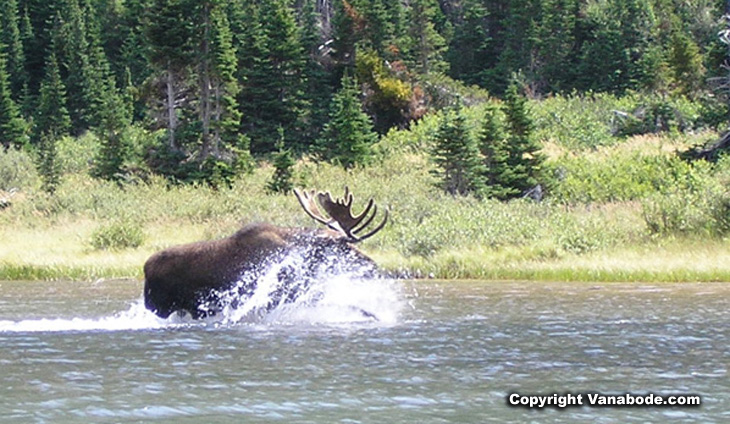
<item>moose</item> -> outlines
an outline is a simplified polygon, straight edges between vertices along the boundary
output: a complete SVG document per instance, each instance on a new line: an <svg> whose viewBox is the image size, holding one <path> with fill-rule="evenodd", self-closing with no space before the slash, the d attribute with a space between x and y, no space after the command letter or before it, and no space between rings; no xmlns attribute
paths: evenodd
<svg viewBox="0 0 730 424"><path fill-rule="evenodd" d="M254 223L245 226L229 237L171 247L156 253L147 260L144 266L144 303L147 308L163 319L174 313L188 313L195 319L205 318L221 311L225 303L220 294L236 290L237 303L252 295L261 276L269 266L293 251L303 252L303 269L293 270L284 268L275 276L282 282L271 300L271 305L294 300L307 287L297 280L303 275L308 278L323 266L336 267L341 270L357 270L364 276L377 275L377 268L374 262L354 245L371 237L384 228L388 219L387 208L381 222L374 227L370 226L378 211L372 197L360 214L352 215L353 196L346 186L344 197L335 201L329 192L304 191L294 190L295 196L306 213L326 228L286 228L264 223Z"/></svg>

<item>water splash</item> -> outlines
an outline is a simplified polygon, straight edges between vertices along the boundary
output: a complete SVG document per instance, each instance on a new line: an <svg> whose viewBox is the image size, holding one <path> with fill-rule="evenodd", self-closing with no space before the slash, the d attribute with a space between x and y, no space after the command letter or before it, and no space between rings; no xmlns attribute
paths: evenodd
<svg viewBox="0 0 730 424"><path fill-rule="evenodd" d="M218 294L217 307L222 307L216 315L202 320L194 320L186 315L174 315L166 319L160 318L145 308L142 298L135 301L125 310L109 316L31 319L18 321L0 320L0 333L114 331L132 331L192 327L212 327L254 324L270 326L283 325L346 325L353 324L392 325L396 323L405 303L400 283L391 279L367 277L362 269L340 269L337 265L343 261L334 259L323 261L313 273L305 271L307 257L300 253L294 252L280 259L253 277L244 277L230 290ZM249 278L256 278L257 282L252 292L241 295L240 288L250 283ZM287 278L281 279L283 273L287 273Z"/></svg>
<svg viewBox="0 0 730 424"><path fill-rule="evenodd" d="M129 309L112 315L98 318L84 318L80 317L70 318L54 318L32 319L18 321L0 320L0 334L11 332L45 332L100 331L141 330L162 328L181 324L166 320L161 319L145 308L141 298L132 304Z"/></svg>

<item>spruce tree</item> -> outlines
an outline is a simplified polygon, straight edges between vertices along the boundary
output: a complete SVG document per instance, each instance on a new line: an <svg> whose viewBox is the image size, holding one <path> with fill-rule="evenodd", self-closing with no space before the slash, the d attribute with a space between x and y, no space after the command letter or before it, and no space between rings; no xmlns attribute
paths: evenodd
<svg viewBox="0 0 730 424"><path fill-rule="evenodd" d="M459 11L459 18L455 27L454 36L451 41L447 56L450 65L449 74L453 77L461 80L468 84L479 84L483 82L483 74L493 63L494 58L490 49L491 40L489 36L488 18L488 11L479 0L466 0Z"/></svg>
<svg viewBox="0 0 730 424"><path fill-rule="evenodd" d="M167 131L167 147L173 151L178 151L181 144L177 137L180 125L178 117L180 106L178 102L180 94L186 91L186 85L184 79L186 68L192 61L191 57L193 50L191 46L192 38L189 13L195 9L194 5L187 0L152 0L146 11L144 22L144 33L147 46L146 51L150 62L162 81L163 93L160 99L164 109L161 114L164 118L164 127Z"/></svg>
<svg viewBox="0 0 730 424"><path fill-rule="evenodd" d="M293 168L296 162L290 149L285 148L283 127L279 129L280 137L276 144L278 151L273 156L273 165L275 170L266 187L269 192L274 193L289 193L293 188Z"/></svg>
<svg viewBox="0 0 730 424"><path fill-rule="evenodd" d="M410 2L409 17L409 38L407 50L408 56L415 66L416 71L424 74L444 72L448 71L448 63L443 59L447 46L445 38L437 30L435 24L436 15L441 13L437 0L414 0Z"/></svg>
<svg viewBox="0 0 730 424"><path fill-rule="evenodd" d="M34 143L38 146L39 156L38 168L43 181L43 187L46 192L53 193L58 185L60 177L60 169L57 159L57 143L60 138L67 134L72 125L66 105L65 88L63 84L55 54L51 51L46 62L45 77L41 84L39 98L39 103L34 122Z"/></svg>
<svg viewBox="0 0 730 424"><path fill-rule="evenodd" d="M365 36L370 48L374 50L381 56L385 56L389 51L389 47L394 44L394 30L393 25L389 18L386 6L383 0L371 0L365 9L364 18L366 21Z"/></svg>
<svg viewBox="0 0 730 424"><path fill-rule="evenodd" d="M705 69L703 65L699 47L687 34L681 31L676 31L673 36L671 42L670 59L669 61L674 73L674 80L679 92L682 94L693 96L698 92L704 80Z"/></svg>
<svg viewBox="0 0 730 424"><path fill-rule="evenodd" d="M445 109L436 133L434 149L432 155L437 168L433 173L439 180L436 185L450 195L462 195L473 194L479 196L484 192L484 177L485 171L482 157L476 142L471 136L459 101L455 106Z"/></svg>
<svg viewBox="0 0 730 424"><path fill-rule="evenodd" d="M487 107L483 122L478 134L478 145L484 159L484 181L485 185L484 196L501 200L505 200L520 194L518 190L510 185L514 178L513 171L509 162L508 141L500 115L501 111L491 102Z"/></svg>
<svg viewBox="0 0 730 424"><path fill-rule="evenodd" d="M3 48L0 51L5 55L7 71L9 75L10 87L12 94L13 100L17 103L21 102L24 88L28 83L27 73L25 69L25 61L24 48L20 31L19 22L19 12L17 0L0 0L0 44Z"/></svg>
<svg viewBox="0 0 730 424"><path fill-rule="evenodd" d="M304 126L303 138L307 140L316 140L327 120L328 106L333 95L334 87L332 75L325 66L330 59L320 48L324 42L321 30L321 18L316 9L316 0L305 0L301 13L300 24L302 45L306 53L306 63L303 76L306 82L305 97L310 107L305 116L307 125Z"/></svg>
<svg viewBox="0 0 730 424"><path fill-rule="evenodd" d="M22 118L17 104L13 100L4 55L0 52L0 145L6 148L11 146L18 147L24 146L27 142L27 124Z"/></svg>
<svg viewBox="0 0 730 424"><path fill-rule="evenodd" d="M54 21L51 44L55 49L55 53L60 66L65 85L68 90L68 108L72 124L72 133L79 134L98 122L93 115L97 111L99 97L102 91L100 74L92 65L90 57L90 46L87 34L83 13L77 0L68 0L57 13Z"/></svg>
<svg viewBox="0 0 730 424"><path fill-rule="evenodd" d="M240 149L249 149L240 133L241 127L241 115L236 98L240 90L235 74L237 66L236 50L233 45L233 37L225 10L219 6L211 11L210 49L211 61L210 65L212 89L212 120L211 124L212 134L209 150L214 157L220 157L222 150L229 153ZM204 151L207 146L203 146Z"/></svg>
<svg viewBox="0 0 730 424"><path fill-rule="evenodd" d="M257 5L249 5L247 14L243 18L246 22L236 24L244 30L239 66L242 72L240 78L244 83L239 98L240 107L243 114L244 130L251 137L251 151L258 153L273 152L278 127L282 126L290 136L287 140L288 144L302 150L306 141L299 137L303 132L303 119L308 106L306 100L304 75L306 56L301 40L294 13L287 0L263 0Z"/></svg>
<svg viewBox="0 0 730 424"><path fill-rule="evenodd" d="M370 118L363 112L359 96L359 91L357 83L353 78L346 74L343 78L341 87L334 97L330 114L330 119L323 129L322 137L318 144L324 158L347 168L357 165L362 165L367 163L371 155L371 145L377 141L377 135L374 131Z"/></svg>
<svg viewBox="0 0 730 424"><path fill-rule="evenodd" d="M504 105L504 112L506 116L507 126L509 132L507 149L509 155L508 162L511 172L503 180L503 185L518 191L514 195L520 195L535 187L538 183L537 178L544 158L540 151L542 146L533 138L533 123L530 117L525 96L520 94L518 81L514 76L505 94Z"/></svg>
<svg viewBox="0 0 730 424"><path fill-rule="evenodd" d="M27 7L25 7L20 18L19 26L21 42L23 49L25 61L25 73L24 84L22 90L21 99L19 104L23 117L28 118L32 116L35 106L35 96L33 76L35 73L29 70L32 65L28 59L27 51L35 47L35 38Z"/></svg>
<svg viewBox="0 0 730 424"><path fill-rule="evenodd" d="M105 94L101 104L100 123L97 128L101 146L92 172L94 176L113 181L121 181L124 175L124 165L129 156L131 147L128 138L128 129L131 123L129 105L121 95L110 89Z"/></svg>

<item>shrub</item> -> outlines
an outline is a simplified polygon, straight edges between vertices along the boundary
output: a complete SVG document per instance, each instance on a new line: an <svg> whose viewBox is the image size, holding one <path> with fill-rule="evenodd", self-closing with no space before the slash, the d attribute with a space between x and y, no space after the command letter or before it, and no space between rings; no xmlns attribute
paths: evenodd
<svg viewBox="0 0 730 424"><path fill-rule="evenodd" d="M643 217L650 232L657 235L673 235L688 234L718 236L726 235L730 230L730 194L720 178L715 178L713 174L718 173L718 169L707 162L697 162L687 166L686 172L677 176L675 185L665 193L658 193L647 198L643 203Z"/></svg>
<svg viewBox="0 0 730 424"><path fill-rule="evenodd" d="M122 220L98 227L92 234L90 243L93 248L97 250L120 250L128 248L136 248L140 246L144 243L145 236L140 225L127 220Z"/></svg>
<svg viewBox="0 0 730 424"><path fill-rule="evenodd" d="M22 190L26 190L38 187L40 180L32 158L26 151L14 148L4 149L0 147L0 190L9 190L12 188L17 188Z"/></svg>

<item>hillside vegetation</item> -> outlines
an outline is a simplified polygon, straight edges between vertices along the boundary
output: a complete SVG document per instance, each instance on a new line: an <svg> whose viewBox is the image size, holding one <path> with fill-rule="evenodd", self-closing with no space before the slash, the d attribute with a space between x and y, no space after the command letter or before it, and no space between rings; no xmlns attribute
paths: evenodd
<svg viewBox="0 0 730 424"><path fill-rule="evenodd" d="M403 275L454 278L504 278L602 280L729 280L730 165L722 132L729 126L728 62L730 38L725 2L698 0L409 0L50 0L0 0L0 279L140 277L141 265L152 252L173 244L225 236L247 222L266 221L285 226L313 226L289 192L294 186L341 192L347 184L363 203L369 196L392 211L390 225L362 247L387 269ZM716 150L701 150L719 139Z"/></svg>
<svg viewBox="0 0 730 424"><path fill-rule="evenodd" d="M406 131L393 131L375 145L376 157L369 166L348 169L303 158L293 167L297 186L316 187L340 195L346 182L362 204L369 196L392 211L390 224L376 237L364 243L363 248L388 270L417 277L610 281L727 281L730 277L728 240L730 200L727 190L730 174L730 160L688 163L677 157L676 152L718 136L713 132L649 134L617 137L611 135L610 111L626 100L607 96L597 98L558 97L530 104L542 131L553 136L544 138L546 195L543 201L519 198L508 202L470 196L451 196L437 189L433 162L427 153L442 116L431 114ZM141 277L141 265L150 253L173 244L225 236L246 222L265 221L285 226L315 226L290 194L271 193L265 188L275 169L262 160L252 173L236 179L230 186L176 185L159 176L120 184L90 177L89 160L101 146L93 133L81 137L63 139L58 149L63 175L54 195L45 193L30 156L14 149L0 154L0 189L19 188L10 206L0 212L0 279ZM484 112L484 105L467 109L469 127L475 127ZM579 129L587 123L598 130L588 135ZM569 110L565 120L559 117L562 110Z"/></svg>

